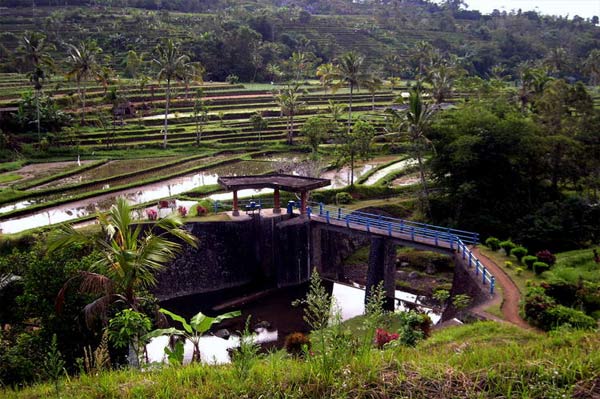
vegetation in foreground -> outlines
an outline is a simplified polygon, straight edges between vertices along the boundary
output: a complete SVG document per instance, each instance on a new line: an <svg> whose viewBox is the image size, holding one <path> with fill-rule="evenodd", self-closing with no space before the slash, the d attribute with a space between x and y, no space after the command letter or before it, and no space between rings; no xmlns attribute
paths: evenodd
<svg viewBox="0 0 600 399"><path fill-rule="evenodd" d="M245 377L236 372L236 365L213 366L198 364L157 369L143 373L133 370L105 372L61 381L61 397L76 398L103 397L135 398L144 397L167 398L177 397L210 398L218 397L227 398L258 397L281 398L315 398L320 397L343 398L484 398L505 397L550 398L589 398L598 394L598 376L600 372L600 334L565 329L543 336L507 325L489 322L480 322L475 324L449 328L435 332L431 338L413 347L399 346L376 350L363 357L344 355L326 374L316 359L309 355L304 359L293 358L281 350L254 361ZM42 398L54 393L54 384L41 384L18 392L7 390L1 393L8 398Z"/></svg>

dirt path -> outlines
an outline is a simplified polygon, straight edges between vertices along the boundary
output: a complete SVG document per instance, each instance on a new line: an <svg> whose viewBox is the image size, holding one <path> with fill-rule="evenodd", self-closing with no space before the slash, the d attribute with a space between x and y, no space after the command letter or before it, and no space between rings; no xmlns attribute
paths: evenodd
<svg viewBox="0 0 600 399"><path fill-rule="evenodd" d="M519 303L521 296L519 289L506 273L494 262L486 256L480 252L478 248L475 247L471 249L473 253L494 276L498 285L502 288L503 298L501 309L505 320L522 328L531 329L532 327L527 324L519 315ZM494 301L488 302L474 309L475 312L480 312L484 309L479 309L481 308L488 307Z"/></svg>

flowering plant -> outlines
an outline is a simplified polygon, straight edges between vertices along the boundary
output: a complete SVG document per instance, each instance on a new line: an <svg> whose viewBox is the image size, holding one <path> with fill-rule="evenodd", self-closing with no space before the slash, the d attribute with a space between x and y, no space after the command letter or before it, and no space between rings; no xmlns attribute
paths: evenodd
<svg viewBox="0 0 600 399"><path fill-rule="evenodd" d="M391 333L383 329L379 328L376 331L375 341L378 348L381 349L385 346L384 345L399 338L399 334L397 333Z"/></svg>
<svg viewBox="0 0 600 399"><path fill-rule="evenodd" d="M158 216L158 214L156 210L152 209L148 209L147 211L146 209L146 213L149 220L157 220Z"/></svg>
<svg viewBox="0 0 600 399"><path fill-rule="evenodd" d="M183 206L179 206L178 209L178 213L183 217L185 217L186 216L188 211L187 212L187 208Z"/></svg>

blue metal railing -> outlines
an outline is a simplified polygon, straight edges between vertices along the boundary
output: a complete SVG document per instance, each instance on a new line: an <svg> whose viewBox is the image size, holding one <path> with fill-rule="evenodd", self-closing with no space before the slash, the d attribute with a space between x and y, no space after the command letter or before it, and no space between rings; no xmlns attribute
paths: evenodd
<svg viewBox="0 0 600 399"><path fill-rule="evenodd" d="M495 278L492 274L476 257L467 246L479 243L479 237L478 233L427 224L357 211L353 211L338 207L328 206L321 203L311 203L307 209L308 218L315 214L324 218L326 223L330 224L334 221L342 222L349 228L360 226L364 227L368 233L377 228L381 234L382 233L392 236L396 234L407 236L413 241L424 239L431 242L436 246L446 246L455 251L471 270L474 266L475 276L481 275L482 285L489 285L489 291L492 296L495 290Z"/></svg>
<svg viewBox="0 0 600 399"><path fill-rule="evenodd" d="M310 203L311 207L311 213L326 218L327 221L335 220L344 221L349 228L352 225L360 225L366 227L368 231L373 228L387 231L390 236L394 233L410 235L412 239L419 238L432 239L437 246L441 242L448 243L453 250L456 245L458 240L468 244L476 244L480 241L478 233L444 227L373 214L358 211L354 211L339 207L328 206L321 203Z"/></svg>

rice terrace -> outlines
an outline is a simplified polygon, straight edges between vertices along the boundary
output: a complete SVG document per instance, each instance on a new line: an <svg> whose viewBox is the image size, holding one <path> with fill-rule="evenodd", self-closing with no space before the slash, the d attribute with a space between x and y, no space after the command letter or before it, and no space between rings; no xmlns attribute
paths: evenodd
<svg viewBox="0 0 600 399"><path fill-rule="evenodd" d="M126 1L86 0L2 0L0 9L0 398L600 398L600 8L584 1L571 1L568 16L558 3L499 1L497 10L478 0L226 0Z"/></svg>

